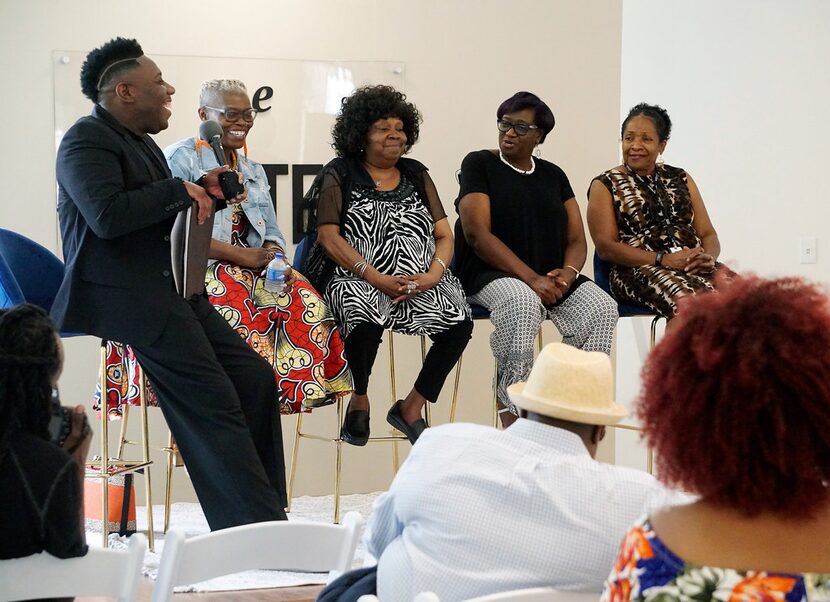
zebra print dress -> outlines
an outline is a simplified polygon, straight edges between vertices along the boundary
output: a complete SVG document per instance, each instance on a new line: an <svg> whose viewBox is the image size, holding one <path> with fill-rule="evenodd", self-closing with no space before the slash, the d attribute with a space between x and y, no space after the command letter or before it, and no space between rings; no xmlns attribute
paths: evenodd
<svg viewBox="0 0 830 602"><path fill-rule="evenodd" d="M396 189L389 191L378 191L370 187L355 185L351 191L345 223L341 228L341 234L351 246L379 271L386 274L400 276L427 272L435 253L434 222L429 209L411 181L402 173L400 183ZM460 283L448 269L435 287L398 303L393 303L392 299L349 271L337 266L326 291L326 298L346 337L357 324L368 322L408 335L428 335L444 331L456 323L471 319L470 310Z"/></svg>

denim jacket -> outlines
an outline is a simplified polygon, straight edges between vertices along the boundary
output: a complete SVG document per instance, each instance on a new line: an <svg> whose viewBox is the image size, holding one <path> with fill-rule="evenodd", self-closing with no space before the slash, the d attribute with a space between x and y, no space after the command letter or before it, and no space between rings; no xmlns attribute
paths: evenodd
<svg viewBox="0 0 830 602"><path fill-rule="evenodd" d="M237 150L238 164L237 169L243 176L248 195L247 200L241 206L251 225L246 241L250 247L261 247L264 241L273 241L285 249L286 241L277 224L275 211L269 192L270 188L263 167L259 163L249 159ZM165 149L164 153L173 175L189 181L195 181L206 172L218 166L212 150L206 147L196 148L196 138L192 137L172 144ZM228 208L216 212L212 235L213 239L229 243L231 239L232 209Z"/></svg>

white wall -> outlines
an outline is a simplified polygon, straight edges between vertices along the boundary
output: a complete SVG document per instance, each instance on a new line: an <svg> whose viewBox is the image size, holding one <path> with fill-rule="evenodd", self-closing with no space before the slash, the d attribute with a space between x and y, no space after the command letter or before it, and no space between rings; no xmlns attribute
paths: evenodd
<svg viewBox="0 0 830 602"><path fill-rule="evenodd" d="M590 178L616 161L619 103L621 4L615 0L517 0L509 3L495 0L250 0L239 6L213 0L137 0L127 3L96 0L69 2L0 0L0 77L6 85L0 104L7 141L5 168L6 198L0 206L0 223L57 250L55 201L52 66L52 50L86 51L117 35L136 37L149 55L178 55L316 59L395 60L406 62L407 93L424 113L425 123L413 155L429 165L450 216L457 187L454 174L467 151L496 145L495 110L500 102L518 89L534 90L554 108L557 128L543 147L543 155L565 168L581 202ZM487 341L489 324L479 324L465 359L459 419L489 422L491 362ZM348 450L344 458L345 492L384 489L391 476L388 445ZM93 338L67 340L67 371L60 385L66 402L87 402L97 373L97 347ZM333 457L323 454L323 444L307 443L298 492L329 492ZM399 393L408 390L420 360L417 342L399 339ZM380 356L370 392L374 400L373 429L382 432L388 389L384 383L386 360ZM173 120L193 117L187 99L176 99ZM316 413L310 422L334 428L332 410ZM436 413L438 422L446 420L449 384ZM187 490L186 478L177 474L177 495ZM286 444L290 444L293 419L286 419ZM153 435L157 446L165 439L158 424ZM156 471L156 488L162 484Z"/></svg>
<svg viewBox="0 0 830 602"><path fill-rule="evenodd" d="M621 116L640 100L660 104L668 110L675 126L664 157L668 163L686 168L698 184L722 243L722 259L741 269L765 274L799 274L823 281L830 281L830 249L828 235L830 206L823 176L830 158L830 121L826 118L830 91L830 4L822 0L801 0L785 3L773 0L695 0L625 0L623 18ZM818 236L818 264L798 264L799 237Z"/></svg>
<svg viewBox="0 0 830 602"><path fill-rule="evenodd" d="M641 100L667 108L674 125L664 158L666 162L687 169L699 186L722 245L721 260L741 271L751 271L764 275L802 275L825 283L830 281L830 206L823 176L829 159L830 121L826 118L830 90L830 4L822 0L801 0L786 3L773 0L625 0L623 16L621 95L620 117ZM623 400L632 398L638 389L639 357L621 357L637 352L629 321L623 320L618 331L617 390ZM799 264L799 238L818 238L818 263ZM640 336L648 323L640 319L637 326Z"/></svg>

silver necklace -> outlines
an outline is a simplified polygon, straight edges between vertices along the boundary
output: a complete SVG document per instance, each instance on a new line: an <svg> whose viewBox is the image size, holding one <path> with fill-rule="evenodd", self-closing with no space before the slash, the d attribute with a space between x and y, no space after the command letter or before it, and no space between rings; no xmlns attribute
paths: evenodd
<svg viewBox="0 0 830 602"><path fill-rule="evenodd" d="M504 156L501 150L499 150L499 156L501 161L512 169L520 174L525 175L529 175L534 173L536 165L535 161L532 155L530 156L531 166L530 170L523 170L516 167L507 160Z"/></svg>

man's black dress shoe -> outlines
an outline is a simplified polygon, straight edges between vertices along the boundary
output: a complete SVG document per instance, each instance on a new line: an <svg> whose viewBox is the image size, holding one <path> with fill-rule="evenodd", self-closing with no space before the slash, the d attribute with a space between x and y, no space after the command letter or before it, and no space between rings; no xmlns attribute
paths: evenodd
<svg viewBox="0 0 830 602"><path fill-rule="evenodd" d="M369 411L365 410L348 411L348 407L340 433L340 439L350 444L356 446L365 446L368 441L370 433L370 418Z"/></svg>
<svg viewBox="0 0 830 602"><path fill-rule="evenodd" d="M387 422L394 427L406 435L410 443L414 444L422 433L428 426L422 417L411 424L406 423L401 414L400 407L404 400L398 400L391 408L387 415Z"/></svg>

